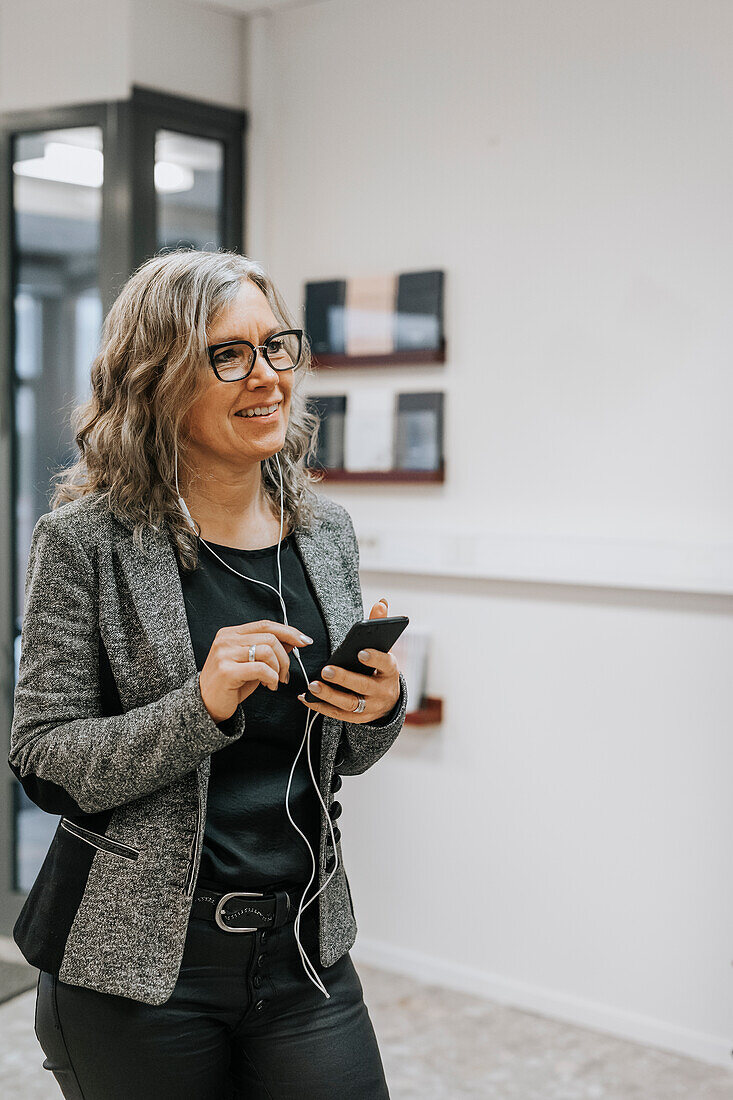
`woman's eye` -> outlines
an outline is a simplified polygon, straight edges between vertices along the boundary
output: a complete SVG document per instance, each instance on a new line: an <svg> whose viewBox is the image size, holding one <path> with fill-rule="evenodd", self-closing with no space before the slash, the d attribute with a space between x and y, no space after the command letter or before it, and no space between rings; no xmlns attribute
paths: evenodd
<svg viewBox="0 0 733 1100"><path fill-rule="evenodd" d="M279 339L271 340L268 345L269 350L276 354L280 353L283 349L284 345L284 340L281 338L277 338Z"/></svg>

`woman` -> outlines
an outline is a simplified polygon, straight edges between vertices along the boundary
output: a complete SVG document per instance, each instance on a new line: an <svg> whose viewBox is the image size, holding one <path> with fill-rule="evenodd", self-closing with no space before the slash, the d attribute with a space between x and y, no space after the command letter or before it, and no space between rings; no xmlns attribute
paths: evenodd
<svg viewBox="0 0 733 1100"><path fill-rule="evenodd" d="M406 682L392 654L367 651L364 674L323 666L363 610L354 524L343 506L311 490L305 460L315 447L316 422L294 382L310 372L308 347L280 295L260 265L234 253L179 250L149 260L128 281L106 318L100 351L92 367L92 397L74 416L80 461L59 475L51 509L35 525L31 544L9 764L32 801L61 819L45 860L13 933L27 960L39 969L35 1031L65 1097L88 1100L388 1097L379 1050L350 953L357 929L338 842L340 774L360 775L385 753L402 728L407 702ZM387 615L386 599L372 606L370 618ZM319 702L303 699L307 683Z"/></svg>

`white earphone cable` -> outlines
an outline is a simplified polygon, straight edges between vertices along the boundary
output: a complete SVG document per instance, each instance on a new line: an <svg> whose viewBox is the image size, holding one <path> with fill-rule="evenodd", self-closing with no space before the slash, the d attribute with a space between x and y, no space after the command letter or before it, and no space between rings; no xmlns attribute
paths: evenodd
<svg viewBox="0 0 733 1100"><path fill-rule="evenodd" d="M315 986L322 991L327 998L331 998L299 940L301 913L311 904L326 887L335 874L339 864L332 821L322 798L318 783L313 771L311 756L310 731L318 712L307 713L305 732L291 769L285 796L285 806L287 815L294 828L304 840L310 852L312 865L311 875L305 888L294 923L295 938L306 974ZM316 858L308 839L292 818L289 807L289 796L293 775L304 744L312 782L330 829L331 841L336 862L331 873L319 890L304 904L304 900L316 872ZM178 451L175 447L175 478L178 500L191 526L198 538L225 567L239 577L268 587L278 596L282 609L284 625L288 625L286 608L282 593L282 581L280 555L284 517L283 482L279 454L275 454L280 476L280 530L277 552L278 578L278 589L256 578L246 577L224 561L198 533L194 521L180 493L178 481ZM293 651L301 668L307 686L309 681L298 648L294 647Z"/></svg>

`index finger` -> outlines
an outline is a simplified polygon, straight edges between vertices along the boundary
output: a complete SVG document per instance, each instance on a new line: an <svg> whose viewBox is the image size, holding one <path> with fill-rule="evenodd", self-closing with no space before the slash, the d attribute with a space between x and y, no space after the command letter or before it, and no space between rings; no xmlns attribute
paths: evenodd
<svg viewBox="0 0 733 1100"><path fill-rule="evenodd" d="M270 620L261 620L253 623L239 624L234 627L235 632L246 634L255 631L272 632L284 645L297 646L304 646L312 643L314 640L293 626Z"/></svg>

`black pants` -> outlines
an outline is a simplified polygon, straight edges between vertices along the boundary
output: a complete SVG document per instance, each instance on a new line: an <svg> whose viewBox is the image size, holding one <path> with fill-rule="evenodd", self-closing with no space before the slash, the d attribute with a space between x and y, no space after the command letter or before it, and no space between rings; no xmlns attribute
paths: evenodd
<svg viewBox="0 0 733 1100"><path fill-rule="evenodd" d="M300 940L330 996L329 1000L306 976L297 947L292 921L278 928L246 933L227 933L206 919L190 917L180 973L171 998L159 1007L66 983L41 970L37 990L35 1032L46 1057L43 1066L53 1072L66 1100L361 1100L390 1100L380 1054L359 977L348 952L330 967L322 967L317 954L316 901L301 915Z"/></svg>

